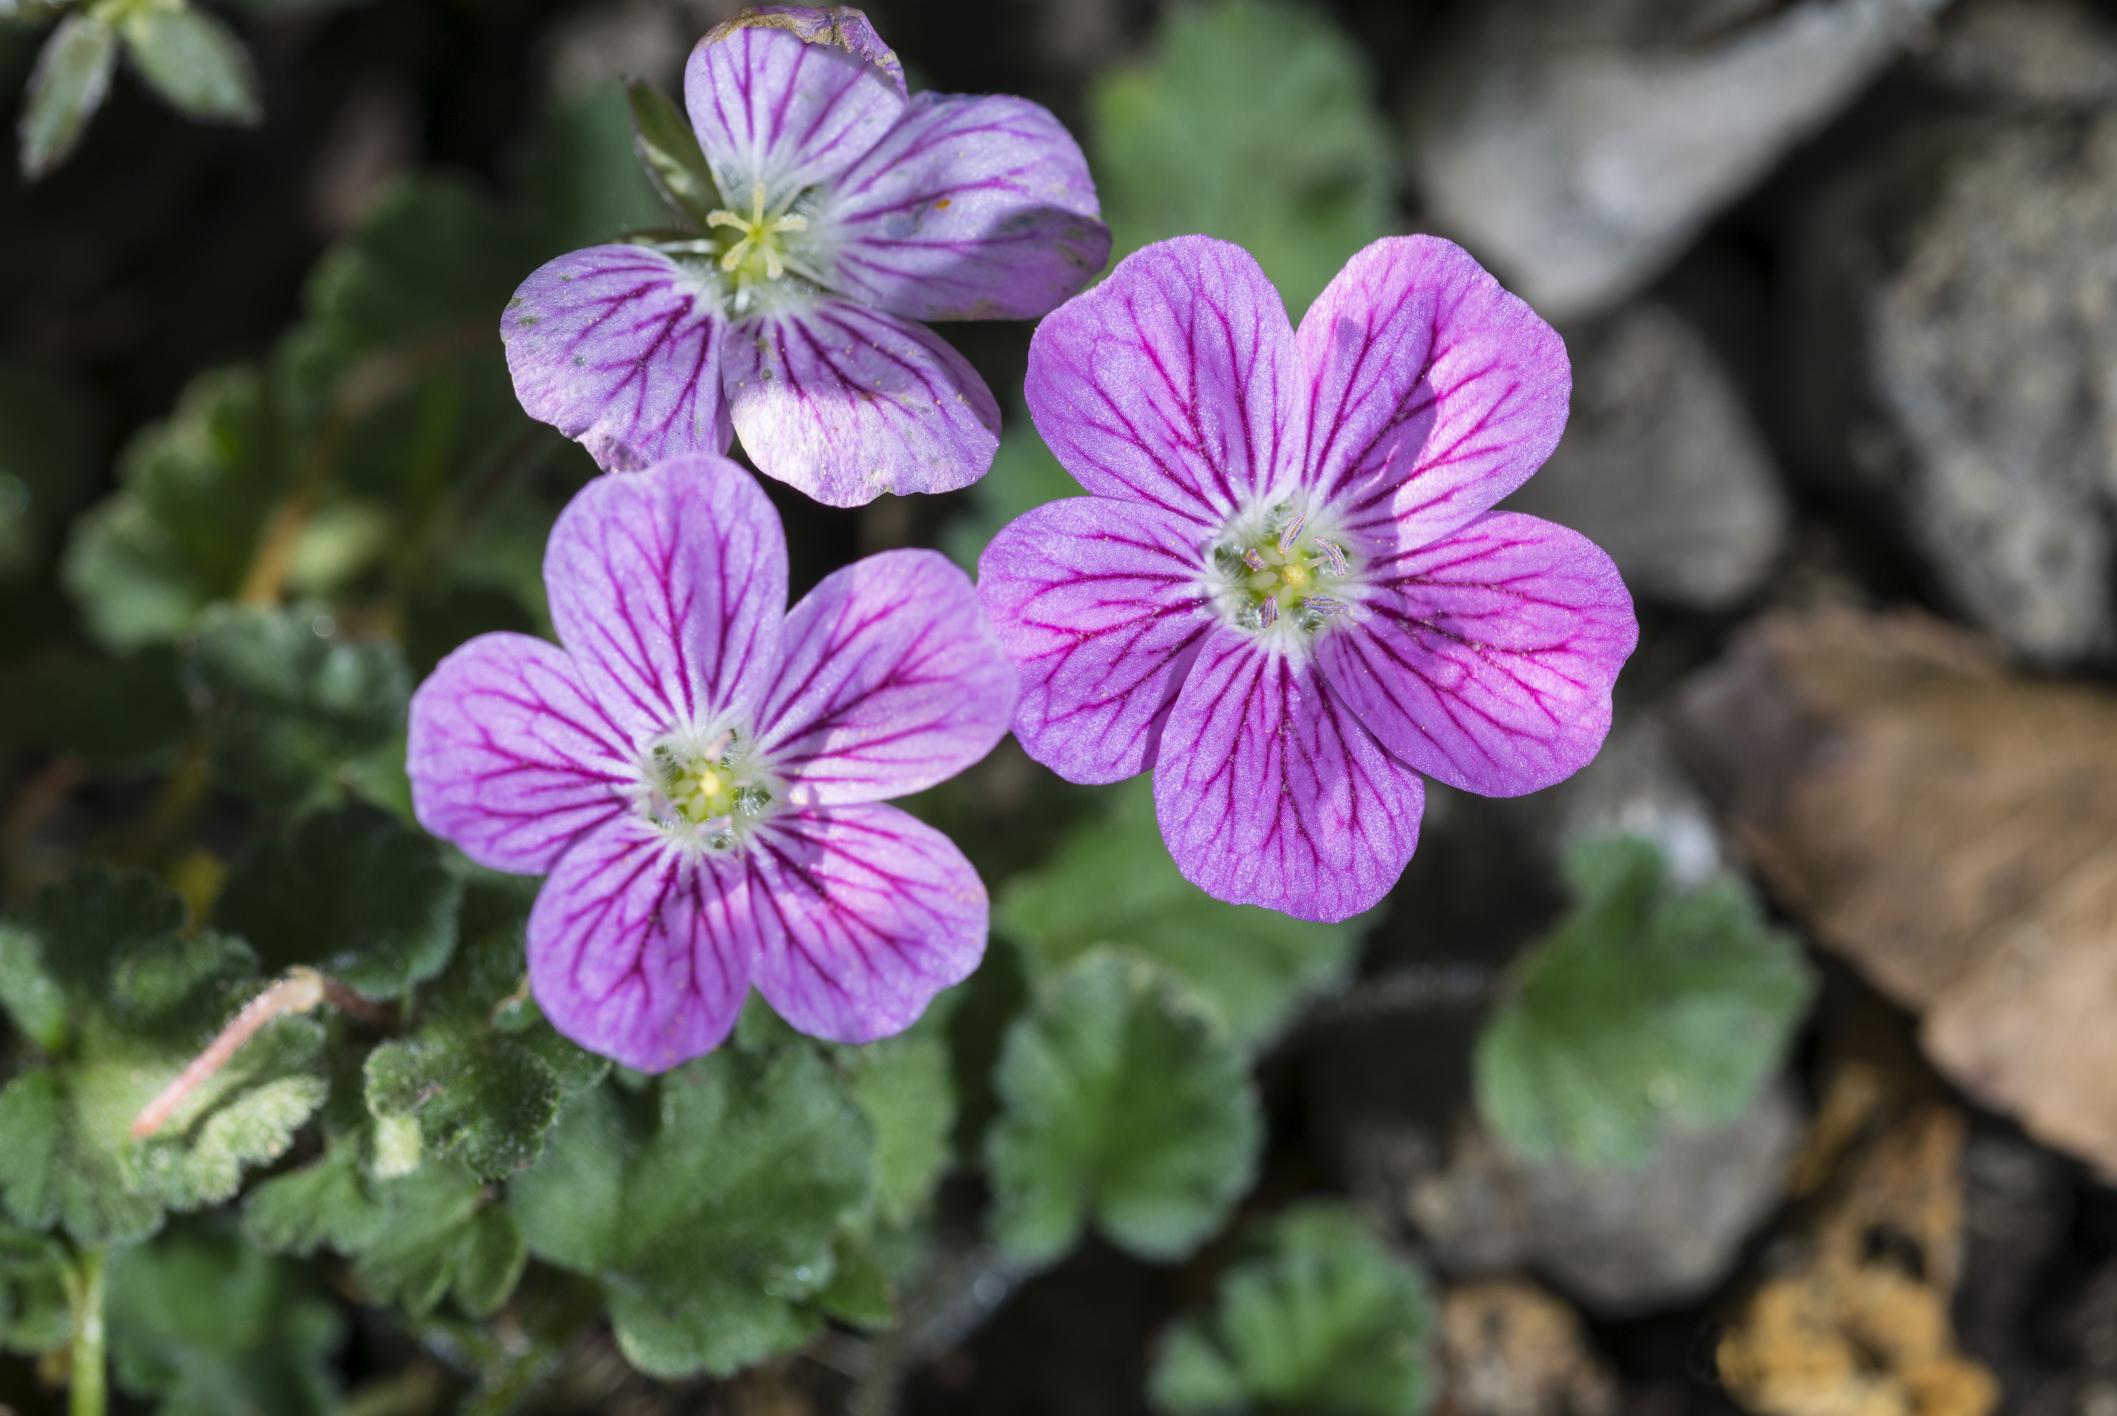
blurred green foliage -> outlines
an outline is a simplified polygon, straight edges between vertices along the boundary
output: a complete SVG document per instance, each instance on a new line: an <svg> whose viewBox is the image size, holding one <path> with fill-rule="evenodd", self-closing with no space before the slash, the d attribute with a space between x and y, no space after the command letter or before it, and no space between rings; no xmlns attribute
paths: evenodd
<svg viewBox="0 0 2117 1416"><path fill-rule="evenodd" d="M1722 879L1687 891L1668 887L1660 854L1651 843L1620 837L1584 841L1569 856L1566 871L1577 901L1570 918L1519 962L1510 996L1489 1021L1476 1052L1476 1095L1483 1118L1509 1147L1529 1159L1561 1159L1592 1167L1633 1167L1650 1161L1670 1128L1702 1129L1738 1119L1777 1068L1810 999L1811 977L1794 940L1765 926L1754 900L1734 881Z"/></svg>

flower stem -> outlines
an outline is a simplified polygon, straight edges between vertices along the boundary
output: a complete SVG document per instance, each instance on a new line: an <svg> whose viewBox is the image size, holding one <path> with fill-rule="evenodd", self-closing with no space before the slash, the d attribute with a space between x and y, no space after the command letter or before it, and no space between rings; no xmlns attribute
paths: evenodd
<svg viewBox="0 0 2117 1416"><path fill-rule="evenodd" d="M138 1113L129 1132L135 1141L150 1137L176 1113L186 1100L226 1065L247 1041L272 1020L285 1014L310 1012L325 1000L328 987L321 975L311 969L299 967L252 999L190 1064Z"/></svg>
<svg viewBox="0 0 2117 1416"><path fill-rule="evenodd" d="M69 1416L104 1416L107 1404L104 1305L104 1252L99 1248L87 1248L80 1253L68 1284L72 1319L72 1338L69 1375Z"/></svg>

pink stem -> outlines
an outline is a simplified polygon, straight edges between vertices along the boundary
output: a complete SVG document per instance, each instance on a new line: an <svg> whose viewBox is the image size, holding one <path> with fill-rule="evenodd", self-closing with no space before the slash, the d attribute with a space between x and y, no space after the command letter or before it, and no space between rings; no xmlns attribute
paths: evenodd
<svg viewBox="0 0 2117 1416"><path fill-rule="evenodd" d="M145 1139L159 1130L194 1092L225 1066L251 1037L278 1016L311 1012L324 1000L327 985L321 975L308 968L296 968L250 1001L211 1042L175 1079L139 1112L129 1131L134 1140Z"/></svg>

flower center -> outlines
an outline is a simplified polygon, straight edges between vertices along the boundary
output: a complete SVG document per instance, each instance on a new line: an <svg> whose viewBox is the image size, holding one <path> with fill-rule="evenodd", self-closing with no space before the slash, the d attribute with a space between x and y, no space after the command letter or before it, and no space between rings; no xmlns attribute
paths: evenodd
<svg viewBox="0 0 2117 1416"><path fill-rule="evenodd" d="M1306 641L1349 610L1344 592L1357 586L1355 567L1343 540L1294 502L1283 502L1248 512L1229 525L1211 552L1214 598L1228 622L1241 629L1290 643Z"/></svg>
<svg viewBox="0 0 2117 1416"><path fill-rule="evenodd" d="M719 247L718 266L734 280L739 307L750 290L779 280L789 272L821 284L820 276L796 255L786 237L809 230L809 217L790 211L805 193L798 189L768 208L765 184L752 183L748 214L717 208L706 216L709 229L729 231L730 235L714 238Z"/></svg>
<svg viewBox="0 0 2117 1416"><path fill-rule="evenodd" d="M684 730L664 736L650 747L643 762L636 806L642 817L672 837L707 850L725 852L741 844L755 825L785 799L784 785L755 754L753 740L739 728L727 727L714 731Z"/></svg>

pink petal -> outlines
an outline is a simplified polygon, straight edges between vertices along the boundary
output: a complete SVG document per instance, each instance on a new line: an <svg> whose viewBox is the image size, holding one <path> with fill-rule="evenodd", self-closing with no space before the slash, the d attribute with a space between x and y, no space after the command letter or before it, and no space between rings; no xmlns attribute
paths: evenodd
<svg viewBox="0 0 2117 1416"><path fill-rule="evenodd" d="M1488 509L1527 479L1547 458L1563 431L1572 383L1562 339L1522 301L1507 292L1462 249L1436 237L1397 237L1377 241L1353 257L1306 313L1297 335L1309 409L1307 477L1365 539L1412 546L1443 535Z"/></svg>
<svg viewBox="0 0 2117 1416"><path fill-rule="evenodd" d="M1015 676L965 574L933 550L897 550L869 557L831 574L788 613L784 634L786 651L758 718L759 751L789 778L794 800L803 805L873 801L917 791L957 774L989 753L1006 734L1016 692Z"/></svg>
<svg viewBox="0 0 2117 1416"><path fill-rule="evenodd" d="M577 837L625 809L622 794L636 778L637 748L621 725L604 716L582 688L568 655L554 645L516 633L490 633L465 642L440 663L415 694L410 707L407 763L417 820L430 832L456 844L473 860L492 869L528 874L543 873Z"/></svg>
<svg viewBox="0 0 2117 1416"><path fill-rule="evenodd" d="M1416 845L1424 791L1417 776L1386 754L1310 665L1257 649L1249 638L1225 629L1214 632L1184 686L1168 727L1168 741L1183 747L1163 754L1154 773L1157 812L1164 838L1184 877L1215 897L1319 921L1341 921L1376 904L1398 880Z"/></svg>
<svg viewBox="0 0 2117 1416"><path fill-rule="evenodd" d="M1524 514L1489 512L1443 540L1376 565L1384 583L1353 611L1355 621L1325 634L1318 644L1319 664L1332 687L1391 752L1437 780L1487 796L1513 796L1540 789L1568 777L1594 757L1611 725L1611 686L1638 639L1632 602L1611 559L1577 532Z"/></svg>
<svg viewBox="0 0 2117 1416"><path fill-rule="evenodd" d="M741 323L726 358L726 389L735 428L757 468L832 507L863 505L883 493L951 492L976 481L989 469L998 440L999 409L980 377L952 348L920 326L839 299L824 299L808 309L785 308Z"/></svg>
<svg viewBox="0 0 2117 1416"><path fill-rule="evenodd" d="M682 266L660 253L635 245L603 245L561 256L538 269L520 287L502 318L501 333L518 398L527 414L580 441L605 470L634 470L669 457L698 452L725 452L732 433L721 393L719 363L725 330L714 273Z"/></svg>
<svg viewBox="0 0 2117 1416"><path fill-rule="evenodd" d="M999 531L979 560L979 593L1008 656L1018 665L1023 688L1013 728L1028 754L1073 782L1108 783L1135 775L1153 764L1166 717L1201 642L1213 626L1200 583L1205 554L1198 525L1185 517L1139 503L1097 498L1069 498L1035 508Z"/></svg>
<svg viewBox="0 0 2117 1416"><path fill-rule="evenodd" d="M544 569L553 621L578 670L581 685L609 717L641 741L682 724L708 725L722 712L752 707L777 655L787 587L785 544L777 514L750 475L724 457L700 456L660 464L647 472L599 477L582 489L556 520L547 549Z"/></svg>
<svg viewBox="0 0 2117 1416"><path fill-rule="evenodd" d="M752 971L755 985L787 1023L810 1035L838 1042L864 1042L898 1033L917 1019L937 993L970 975L985 952L989 908L985 888L968 862L948 838L897 808L880 805L858 805L776 818L757 834L748 852L752 906L761 943Z"/></svg>
<svg viewBox="0 0 2117 1416"><path fill-rule="evenodd" d="M876 144L895 121L906 101L900 82L846 47L824 39L813 43L783 24L747 22L739 18L710 31L691 53L685 72L685 98L689 116L725 201L743 213L749 210L753 185L763 184L769 205L834 177Z"/></svg>
<svg viewBox="0 0 2117 1416"><path fill-rule="evenodd" d="M906 91L902 63L859 9L842 5L819 7L777 4L749 7L732 23L778 26L810 43L835 45L877 67L900 94Z"/></svg>
<svg viewBox="0 0 2117 1416"><path fill-rule="evenodd" d="M926 94L914 97L893 129L831 187L826 217L841 241L833 264L840 289L865 302L918 320L1029 319L1041 316L1081 289L1108 260L1111 236L1099 220L1095 189L1079 146L1047 110L1022 98Z"/></svg>
<svg viewBox="0 0 2117 1416"><path fill-rule="evenodd" d="M643 1071L660 1072L714 1048L730 1033L745 997L756 944L744 871L730 861L687 856L646 823L627 813L583 838L563 856L539 893L526 928L532 994L555 1028L581 1046Z"/></svg>
<svg viewBox="0 0 2117 1416"><path fill-rule="evenodd" d="M1034 423L1059 460L1085 489L1097 495L1144 502L1218 528L1247 503L1292 490L1307 429L1297 353L1282 300L1251 256L1239 247L1201 235L1155 243L1124 259L1102 284L1070 301L1039 324L1032 342L1025 391Z"/></svg>

